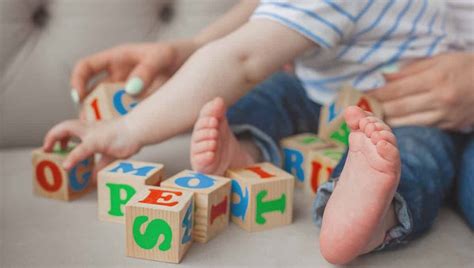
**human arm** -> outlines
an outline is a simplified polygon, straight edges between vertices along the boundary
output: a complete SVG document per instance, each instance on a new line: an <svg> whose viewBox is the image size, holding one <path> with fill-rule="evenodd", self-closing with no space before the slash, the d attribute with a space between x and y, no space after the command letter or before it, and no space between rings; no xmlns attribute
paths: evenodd
<svg viewBox="0 0 474 268"><path fill-rule="evenodd" d="M171 41L152 43L143 43L122 45L99 52L80 60L76 65L71 76L71 80L73 99L79 101L84 99L88 92L87 86L90 79L104 71L108 73L104 81L115 82L128 81L126 90L131 94L136 94L142 97L149 95L152 91L158 88L171 77L182 64L198 49L204 45L212 41L220 38L235 30L246 22L258 4L259 0L241 0L236 5L223 15L216 21L208 26L192 38Z"/></svg>
<svg viewBox="0 0 474 268"><path fill-rule="evenodd" d="M79 161L94 153L102 153L112 157L127 157L138 151L144 145L161 142L190 128L194 122L201 107L208 101L217 96L222 96L228 105L232 104L247 92L256 84L264 79L283 65L307 50L316 46L314 42L294 31L278 23L268 20L257 19L247 23L233 33L206 45L197 51L160 90L155 92L127 115L118 120L104 123L88 124L73 122L58 125L51 130L46 137L44 145L45 150L50 150L56 141L67 139L71 136L79 136L83 142L68 156L65 166L69 168ZM117 132L124 143L117 143ZM133 141L130 149L126 141Z"/></svg>

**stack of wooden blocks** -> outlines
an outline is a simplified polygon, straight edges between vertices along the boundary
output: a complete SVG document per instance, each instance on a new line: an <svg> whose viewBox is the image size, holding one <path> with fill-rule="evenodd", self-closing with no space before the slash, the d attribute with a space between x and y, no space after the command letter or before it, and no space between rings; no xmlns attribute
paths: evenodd
<svg viewBox="0 0 474 268"><path fill-rule="evenodd" d="M179 263L193 242L206 243L223 231L228 226L230 215L232 220L244 229L250 231L261 231L292 223L293 206L294 176L268 163L262 163L236 170L228 170L226 177L212 176L188 170L183 171L163 181L164 168L162 164L125 160L118 160L99 171L97 180L98 194L98 216L100 220L121 223L125 223L127 250L127 256L167 262ZM64 200L71 200L84 194L92 188L91 173L94 162L92 158L82 162L68 173L62 167L62 162L72 148L66 150L57 150L50 153L43 152L39 149L33 152L34 178L34 192L42 197Z"/></svg>
<svg viewBox="0 0 474 268"><path fill-rule="evenodd" d="M318 135L311 133L306 133L300 134L286 138L281 141L281 145L283 158L283 169L292 174L297 178L297 187L303 188L305 192L313 196L315 195L320 185L327 181L330 177L333 170L343 156L347 148L350 131L344 119L343 114L344 109L349 106L358 106L363 109L372 113L376 116L382 118L382 107L378 104L376 100L348 86L344 86L341 90L336 100L322 108L319 121L319 130Z"/></svg>
<svg viewBox="0 0 474 268"><path fill-rule="evenodd" d="M224 231L230 220L247 231L260 231L291 224L293 216L293 201L296 176L296 185L312 195L316 193L318 187L328 179L333 169L345 151L349 133L340 112L349 105L357 105L380 116L381 110L374 100L350 88L344 88L338 100L323 109L321 115L320 135L304 133L281 140L285 171L269 163L261 163L242 168L227 170L225 177L215 176L185 170L163 181L165 167L161 164L124 160L118 160L102 169L98 174L97 182L98 194L98 216L100 220L125 223L127 250L127 256L167 262L179 263L194 241L205 243ZM93 188L92 173L94 166L94 157L88 158L67 172L62 167L62 163L74 146L63 149L57 147L50 153L45 153L40 149L33 151L33 183L34 193L44 197L68 201L82 196ZM108 120L124 115L138 102L124 93L123 84L101 84L87 97L83 104L87 121Z"/></svg>

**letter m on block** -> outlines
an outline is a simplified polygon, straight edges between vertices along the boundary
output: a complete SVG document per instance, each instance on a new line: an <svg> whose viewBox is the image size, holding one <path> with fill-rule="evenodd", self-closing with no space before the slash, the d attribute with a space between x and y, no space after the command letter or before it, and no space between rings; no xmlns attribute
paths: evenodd
<svg viewBox="0 0 474 268"><path fill-rule="evenodd" d="M133 167L132 163L125 162L121 162L115 167L108 171L110 172L119 173L119 172L139 176L147 176L149 172L153 170L156 167L152 166L145 166L138 168Z"/></svg>

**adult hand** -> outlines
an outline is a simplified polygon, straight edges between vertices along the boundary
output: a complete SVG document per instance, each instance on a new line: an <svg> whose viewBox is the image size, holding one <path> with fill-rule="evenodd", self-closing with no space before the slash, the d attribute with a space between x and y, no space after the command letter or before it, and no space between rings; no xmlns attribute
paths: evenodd
<svg viewBox="0 0 474 268"><path fill-rule="evenodd" d="M71 95L74 101L77 103L83 100L87 95L89 91L87 87L89 80L95 76L103 72L107 73L106 78L101 81L110 82L121 82L127 80L125 89L127 93L134 96L143 97L150 94L154 88L155 89L167 81L188 57L195 51L196 47L192 41L185 40L167 43L149 43L131 44L123 45L108 49L80 60L76 65L71 76L71 84L73 88Z"/></svg>
<svg viewBox="0 0 474 268"><path fill-rule="evenodd" d="M385 119L391 126L414 125L432 126L452 130L459 130L474 126L474 53L462 53L458 52L439 55L431 58L419 60L404 67L398 72L386 75L387 84L381 88L369 93L382 103L385 113Z"/></svg>

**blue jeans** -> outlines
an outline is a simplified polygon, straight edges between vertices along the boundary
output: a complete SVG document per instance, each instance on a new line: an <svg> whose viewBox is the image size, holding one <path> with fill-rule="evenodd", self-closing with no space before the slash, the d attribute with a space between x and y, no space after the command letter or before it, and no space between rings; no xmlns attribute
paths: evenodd
<svg viewBox="0 0 474 268"><path fill-rule="evenodd" d="M397 138L402 164L401 179L395 197L394 202L399 224L387 233L390 239L378 249L385 249L408 241L418 236L430 228L434 221L439 209L446 199L451 196L453 192L460 210L467 220L470 227L474 229L474 134L459 134L446 132L435 128L417 127L407 127L395 128L394 132ZM260 149L264 159L277 165L281 165L281 157L278 143L282 138L304 132L317 132L319 117L321 106L308 98L304 89L297 78L285 73L277 73L259 85L228 110L227 116L232 128L238 137L252 139ZM335 169L331 180L321 186L314 202L314 221L320 225L325 206L334 187L334 183L337 179L344 165L344 157Z"/></svg>

